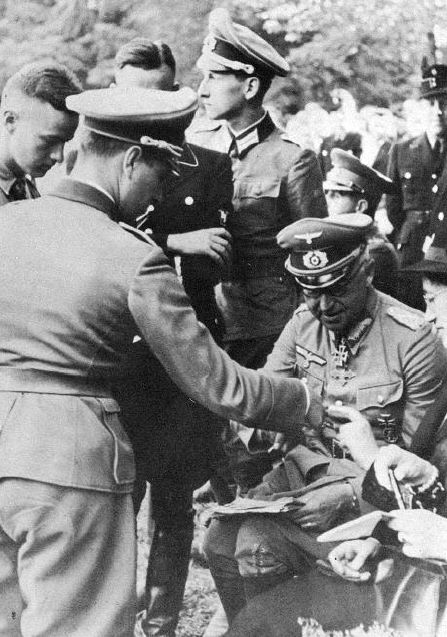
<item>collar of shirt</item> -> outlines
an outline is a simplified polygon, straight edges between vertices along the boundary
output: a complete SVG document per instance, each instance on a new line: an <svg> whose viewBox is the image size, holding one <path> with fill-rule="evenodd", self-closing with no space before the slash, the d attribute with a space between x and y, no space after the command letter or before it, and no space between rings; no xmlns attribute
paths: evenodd
<svg viewBox="0 0 447 637"><path fill-rule="evenodd" d="M228 124L224 127L226 151L228 155L234 140L236 145L237 155L240 158L248 152L252 148L265 139L274 129L274 125L268 112L266 111L259 120L249 126L242 131L234 132Z"/></svg>

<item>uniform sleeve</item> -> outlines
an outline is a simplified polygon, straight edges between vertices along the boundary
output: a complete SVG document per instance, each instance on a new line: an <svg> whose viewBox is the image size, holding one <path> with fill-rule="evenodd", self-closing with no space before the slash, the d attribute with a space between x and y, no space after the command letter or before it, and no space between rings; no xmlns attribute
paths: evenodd
<svg viewBox="0 0 447 637"><path fill-rule="evenodd" d="M386 195L386 207L388 218L394 229L394 236L398 235L404 220L403 206L402 187L400 179L398 161L398 145L394 144L391 148L387 171L387 175L394 183L396 187L396 191L395 194Z"/></svg>
<svg viewBox="0 0 447 637"><path fill-rule="evenodd" d="M263 369L268 372L285 377L295 377L296 354L295 345L296 341L295 328L295 318L293 317L286 325L275 344L273 350L269 355Z"/></svg>
<svg viewBox="0 0 447 637"><path fill-rule="evenodd" d="M129 291L128 304L139 331L172 379L184 393L221 417L233 419L243 423L261 425L265 429L288 432L296 430L296 423L302 421L307 409L307 395L302 383L295 379L284 379L247 369L237 364L216 345L208 330L198 321L187 296L173 269L168 266L160 250L152 250L137 271Z"/></svg>
<svg viewBox="0 0 447 637"><path fill-rule="evenodd" d="M405 405L403 414L402 435L406 447L410 448L413 436L420 424L428 408L437 397L444 377L447 363L447 354L442 344L429 325L425 324L415 334L414 338L403 355L403 367L405 399Z"/></svg>
<svg viewBox="0 0 447 637"><path fill-rule="evenodd" d="M304 150L298 160L289 171L287 178L287 196L291 217L290 222L306 217L316 217L321 218L327 216L327 207L322 185L322 174L318 161L314 152L310 150Z"/></svg>

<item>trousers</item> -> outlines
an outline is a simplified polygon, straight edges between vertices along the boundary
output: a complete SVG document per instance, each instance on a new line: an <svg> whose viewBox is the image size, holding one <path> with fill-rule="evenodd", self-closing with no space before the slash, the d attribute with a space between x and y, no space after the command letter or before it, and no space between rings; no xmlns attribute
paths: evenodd
<svg viewBox="0 0 447 637"><path fill-rule="evenodd" d="M136 608L135 580L136 564L135 524L131 496L62 487L24 479L8 478L0 481L0 637L132 637Z"/></svg>

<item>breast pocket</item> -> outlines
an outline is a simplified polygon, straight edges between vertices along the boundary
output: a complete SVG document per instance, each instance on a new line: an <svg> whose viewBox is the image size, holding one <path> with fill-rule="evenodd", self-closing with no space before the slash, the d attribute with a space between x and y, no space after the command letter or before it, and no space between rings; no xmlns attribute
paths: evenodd
<svg viewBox="0 0 447 637"><path fill-rule="evenodd" d="M403 381L399 380L397 381L363 387L360 387L357 391L357 407L366 417L372 426L376 439L390 443L399 442L402 423L402 413Z"/></svg>
<svg viewBox="0 0 447 637"><path fill-rule="evenodd" d="M97 398L101 405L102 413L102 420L105 427L112 437L114 454L113 463L113 475L116 483L120 485L128 484L133 482L135 478L133 455L131 444L123 428L119 419L120 408L118 404L114 399L108 398Z"/></svg>
<svg viewBox="0 0 447 637"><path fill-rule="evenodd" d="M272 226L276 220L278 203L280 193L281 181L278 177L273 178L266 175L265 179L259 180L240 180L235 182L234 187L234 194L235 208L238 212L232 216L232 227L251 230L261 230Z"/></svg>

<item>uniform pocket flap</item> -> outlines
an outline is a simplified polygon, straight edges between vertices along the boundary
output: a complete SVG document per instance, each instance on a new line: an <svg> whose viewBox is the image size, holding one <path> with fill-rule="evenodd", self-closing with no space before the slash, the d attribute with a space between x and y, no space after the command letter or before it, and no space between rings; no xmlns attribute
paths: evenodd
<svg viewBox="0 0 447 637"><path fill-rule="evenodd" d="M392 383L383 384L359 388L357 391L357 407L360 411L369 407L377 407L381 408L386 405L397 402L402 397L403 391L403 381L399 380Z"/></svg>
<svg viewBox="0 0 447 637"><path fill-rule="evenodd" d="M277 179L267 179L261 181L257 180L247 180L237 181L234 185L234 197L239 199L248 198L262 198L267 197L274 198L278 198L281 184L281 180Z"/></svg>

